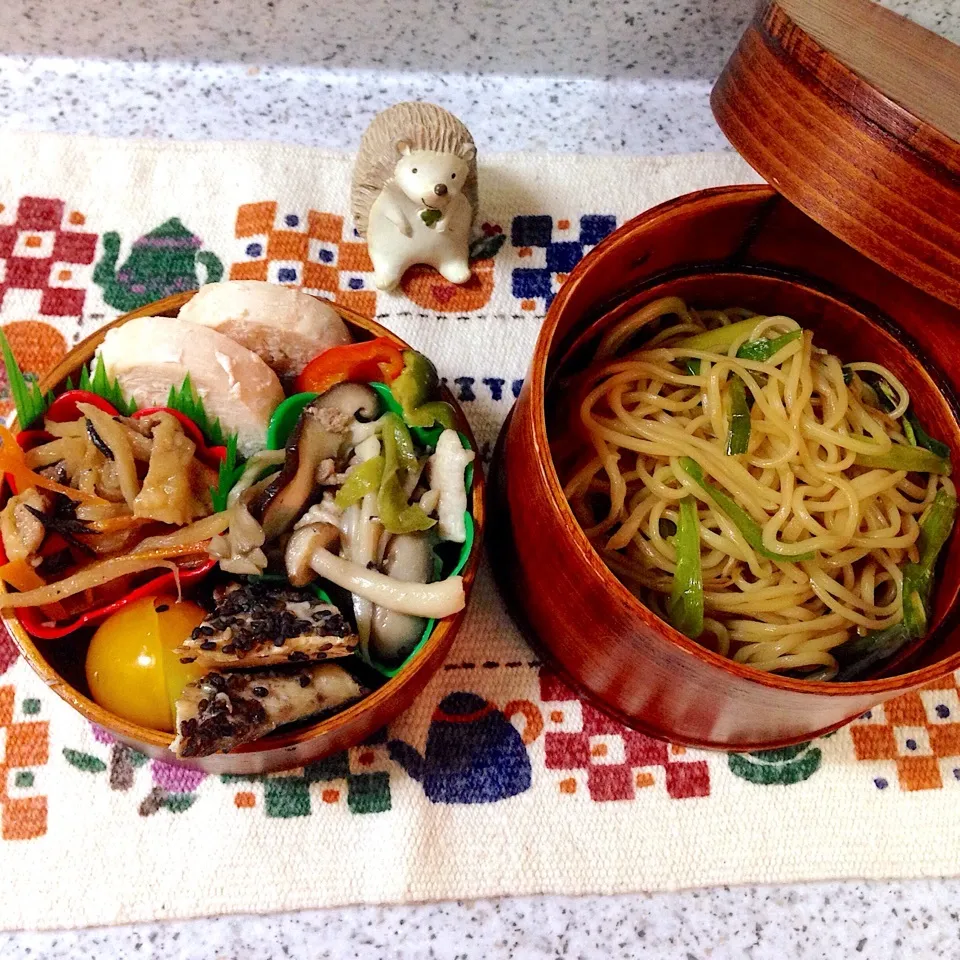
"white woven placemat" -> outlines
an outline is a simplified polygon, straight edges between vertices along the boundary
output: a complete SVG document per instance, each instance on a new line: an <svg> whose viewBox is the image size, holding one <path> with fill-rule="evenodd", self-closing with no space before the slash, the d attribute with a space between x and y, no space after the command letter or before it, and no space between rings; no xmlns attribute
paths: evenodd
<svg viewBox="0 0 960 960"><path fill-rule="evenodd" d="M726 755L677 748L634 734L585 705L544 670L513 628L485 570L450 658L415 705L380 740L287 775L241 780L207 776L148 761L94 730L45 688L0 640L0 873L6 880L0 927L60 927L231 912L545 892L573 893L660 890L711 884L960 873L960 704L954 681L889 704L827 739L766 755ZM692 190L756 178L733 154L640 159L481 155L481 223L496 252L463 290L425 272L408 283L409 298L375 293L365 252L347 220L350 157L268 145L122 142L41 136L0 138L0 319L24 367L41 373L81 336L125 310L223 274L299 284L372 314L432 357L461 401L487 454L520 386L546 305L575 262L614 227L655 203ZM466 716L487 704L495 706L484 739Z"/></svg>

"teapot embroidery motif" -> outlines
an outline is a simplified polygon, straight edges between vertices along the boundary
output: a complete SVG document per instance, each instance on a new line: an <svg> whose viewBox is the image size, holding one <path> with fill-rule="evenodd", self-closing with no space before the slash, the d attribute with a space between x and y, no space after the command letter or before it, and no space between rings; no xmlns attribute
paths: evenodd
<svg viewBox="0 0 960 960"><path fill-rule="evenodd" d="M223 277L223 264L213 252L201 250L202 240L188 230L175 216L135 241L125 262L117 269L121 243L120 235L113 230L103 235L103 256L94 268L93 281L102 288L104 301L118 310L129 311L176 293L197 289L201 284L196 268L198 264L207 272L203 283L217 282Z"/></svg>
<svg viewBox="0 0 960 960"><path fill-rule="evenodd" d="M530 787L532 771L527 745L535 740L544 727L538 707L526 700L510 701L501 712L494 704L471 692L453 692L440 702L433 715L423 756L412 746L401 740L391 740L388 745L389 755L415 780L422 784L426 796L431 802L454 804L491 803L523 793ZM524 715L525 727L523 735L512 725L509 718L517 713Z"/></svg>

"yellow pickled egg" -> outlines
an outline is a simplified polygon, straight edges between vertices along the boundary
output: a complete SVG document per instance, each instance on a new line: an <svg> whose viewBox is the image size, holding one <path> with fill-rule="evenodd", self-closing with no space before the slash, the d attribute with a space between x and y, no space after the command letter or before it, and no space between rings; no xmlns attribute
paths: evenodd
<svg viewBox="0 0 960 960"><path fill-rule="evenodd" d="M134 723L154 729L174 732L174 704L184 686L204 673L196 664L182 664L174 650L206 616L206 611L196 603L167 596L154 596L137 600L108 617L99 627L91 640L86 659L86 675L92 698L102 707Z"/></svg>

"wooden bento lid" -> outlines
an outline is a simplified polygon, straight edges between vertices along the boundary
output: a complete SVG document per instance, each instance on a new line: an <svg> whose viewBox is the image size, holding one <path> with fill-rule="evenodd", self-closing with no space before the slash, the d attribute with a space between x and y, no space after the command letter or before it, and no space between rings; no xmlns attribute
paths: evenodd
<svg viewBox="0 0 960 960"><path fill-rule="evenodd" d="M711 93L711 107L722 130L741 155L785 198L840 239L913 285L960 308L960 47L869 0L772 0L761 6Z"/></svg>

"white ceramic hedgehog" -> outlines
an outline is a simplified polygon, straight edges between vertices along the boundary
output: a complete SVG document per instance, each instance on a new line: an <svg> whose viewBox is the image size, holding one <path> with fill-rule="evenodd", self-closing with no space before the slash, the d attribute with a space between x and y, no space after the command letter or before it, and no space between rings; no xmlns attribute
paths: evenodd
<svg viewBox="0 0 960 960"><path fill-rule="evenodd" d="M417 263L433 266L449 282L462 284L470 280L469 245L472 225L477 209L476 147L466 126L451 113L431 103L405 102L393 106L377 115L364 133L354 169L351 202L357 232L366 239L378 289L389 290L397 286L406 270Z"/></svg>

